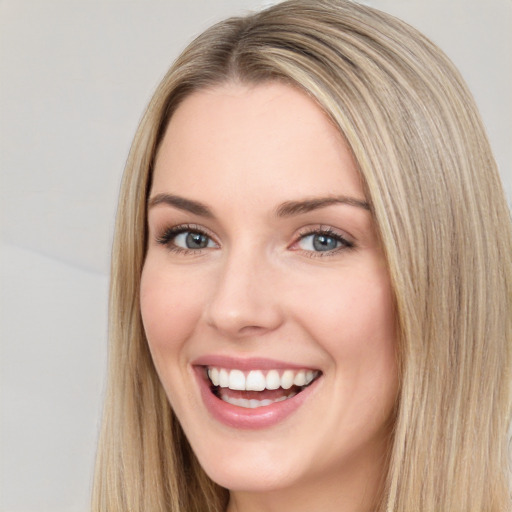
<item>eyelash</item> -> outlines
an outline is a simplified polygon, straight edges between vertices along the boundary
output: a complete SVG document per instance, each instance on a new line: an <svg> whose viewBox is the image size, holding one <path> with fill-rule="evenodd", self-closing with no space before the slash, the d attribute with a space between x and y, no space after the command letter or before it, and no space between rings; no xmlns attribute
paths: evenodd
<svg viewBox="0 0 512 512"><path fill-rule="evenodd" d="M332 239L339 243L341 246L325 251L320 251L296 249L301 251L310 258L331 256L341 251L355 249L354 243L348 240L338 232L329 227L320 227L318 228L308 228L299 233L298 237L289 247L293 247L304 241L307 237L317 235ZM174 241L178 235L188 232L204 236L217 245L213 237L205 230L199 226L190 224L169 227L155 240L160 244L166 246L168 250L176 254L191 255L198 255L206 248L189 249L177 246Z"/></svg>
<svg viewBox="0 0 512 512"><path fill-rule="evenodd" d="M340 246L330 250L322 251L302 250L307 256L312 258L333 256L341 251L351 250L355 248L355 244L336 231L332 228L327 226L323 226L318 228L307 228L300 232L297 240L293 242L292 246L298 245L302 241L303 241L309 236L313 236L315 235L333 239L340 244Z"/></svg>
<svg viewBox="0 0 512 512"><path fill-rule="evenodd" d="M204 236L213 241L214 241L213 237L207 232L199 226L191 224L185 224L167 228L157 239L158 243L167 247L172 252L178 254L192 254L196 255L202 252L203 249L189 249L177 246L173 242L178 235L188 232Z"/></svg>

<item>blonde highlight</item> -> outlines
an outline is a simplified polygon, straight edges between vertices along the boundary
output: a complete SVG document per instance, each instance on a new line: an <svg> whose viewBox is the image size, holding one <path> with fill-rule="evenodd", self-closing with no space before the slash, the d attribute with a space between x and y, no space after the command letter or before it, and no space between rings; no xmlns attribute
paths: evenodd
<svg viewBox="0 0 512 512"><path fill-rule="evenodd" d="M169 405L151 361L140 316L139 289L146 244L146 204L153 163L166 127L180 102L195 91L229 81L256 84L276 80L294 85L316 101L344 136L358 164L386 255L395 296L400 334L398 350L401 384L388 474L378 511L398 512L447 510L503 512L511 509L507 434L510 416L512 265L512 238L510 218L496 166L476 106L457 70L436 46L408 25L376 10L347 1L311 1L291 0L244 18L232 18L207 30L185 50L160 84L139 126L126 166L119 202L111 271L109 381L97 460L93 511L223 511L229 495L207 477L198 464Z"/></svg>

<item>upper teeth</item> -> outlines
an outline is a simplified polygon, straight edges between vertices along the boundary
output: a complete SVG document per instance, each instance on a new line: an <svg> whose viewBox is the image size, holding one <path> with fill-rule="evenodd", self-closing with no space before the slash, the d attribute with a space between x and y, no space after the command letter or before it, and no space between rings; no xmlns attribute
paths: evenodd
<svg viewBox="0 0 512 512"><path fill-rule="evenodd" d="M265 389L274 390L279 388L288 389L294 385L299 386L305 386L311 383L320 372L312 370L294 370L288 369L281 372L275 369L265 372L261 370L253 370L246 372L236 369L229 369L210 367L208 370L208 375L213 385L234 390L244 390L261 391Z"/></svg>

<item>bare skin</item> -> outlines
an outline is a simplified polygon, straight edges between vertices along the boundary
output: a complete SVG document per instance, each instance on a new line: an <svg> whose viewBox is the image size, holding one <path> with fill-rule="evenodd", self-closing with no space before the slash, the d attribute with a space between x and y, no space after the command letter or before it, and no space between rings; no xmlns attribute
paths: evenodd
<svg viewBox="0 0 512 512"><path fill-rule="evenodd" d="M255 86L228 84L197 92L185 99L172 118L157 156L148 212L149 240L141 287L141 311L152 357L171 404L203 468L214 481L231 490L228 512L318 511L371 512L385 471L391 418L397 392L396 339L395 315L387 267L356 166L341 136L311 99L289 86L273 83ZM293 412L262 428L236 428L212 415L201 394L201 378L196 361L213 356L238 361L259 358L314 370L319 376L310 390L301 391L307 397Z"/></svg>

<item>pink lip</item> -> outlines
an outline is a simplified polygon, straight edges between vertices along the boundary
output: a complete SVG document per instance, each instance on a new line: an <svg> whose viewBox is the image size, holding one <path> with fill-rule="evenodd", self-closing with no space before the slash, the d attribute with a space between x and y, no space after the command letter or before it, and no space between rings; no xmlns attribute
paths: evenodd
<svg viewBox="0 0 512 512"><path fill-rule="evenodd" d="M302 369L307 367L265 359L240 359L221 356L205 356L194 361L193 366L204 404L209 413L218 421L232 428L245 429L262 429L271 427L281 422L300 408L315 391L320 379L316 380L310 385L293 397L267 406L251 409L236 406L223 401L211 392L211 383L205 373L204 366L215 366L225 368L235 368L243 370L260 369Z"/></svg>
<svg viewBox="0 0 512 512"><path fill-rule="evenodd" d="M214 355L206 355L198 358L192 362L192 366L201 366L216 367L230 369L239 369L243 371L257 370L286 369L300 370L301 369L309 369L308 366L294 364L282 361L274 360L263 358L237 358L228 356Z"/></svg>

